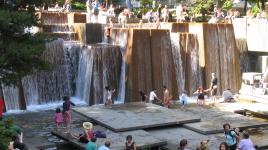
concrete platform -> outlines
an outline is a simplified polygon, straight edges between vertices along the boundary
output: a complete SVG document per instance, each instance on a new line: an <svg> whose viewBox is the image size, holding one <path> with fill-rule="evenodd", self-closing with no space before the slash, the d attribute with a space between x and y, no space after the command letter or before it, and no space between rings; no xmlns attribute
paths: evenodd
<svg viewBox="0 0 268 150"><path fill-rule="evenodd" d="M218 149L221 142L225 141L225 137L223 133L214 134L208 135L204 135L181 127L171 127L173 128L157 129L151 130L147 130L150 134L160 139L165 140L167 141L167 145L163 146L163 149L168 150L173 150L177 149L179 145L179 141L182 139L187 139L188 141L188 148L192 150L196 149L196 148L200 143L200 141L204 140L209 139L210 141L208 145L210 150L214 150ZM268 127L264 128L252 129L247 130L250 134L250 138L256 146L257 145L260 149L264 149L268 148Z"/></svg>
<svg viewBox="0 0 268 150"><path fill-rule="evenodd" d="M225 115L217 118L213 118L213 120L198 122L199 123L194 123L184 124L183 127L205 135L210 134L222 133L223 131L223 126L221 126L225 123L230 123L233 129L234 128L238 127L241 129L253 128L264 127L268 126L268 122L266 122L255 119L238 114L227 114Z"/></svg>
<svg viewBox="0 0 268 150"><path fill-rule="evenodd" d="M134 130L141 129L146 129L156 127L160 127L172 125L181 125L187 123L199 122L200 118L194 116L190 113L185 112L177 110L178 111L171 110L157 105L146 103L129 103L127 104L122 104L114 105L111 109L104 106L97 106L87 107L73 108L74 111L82 115L91 119L100 125L117 132Z"/></svg>
<svg viewBox="0 0 268 150"><path fill-rule="evenodd" d="M128 135L132 135L135 142L137 146L137 149L144 149L154 147L160 147L166 145L167 142L164 140L160 140L156 138L149 133L143 130L137 130L124 132L116 133L110 130L108 130L102 127L98 126L97 129L106 132L107 138L98 138L96 142L98 148L99 147L103 145L104 145L105 141L110 141L111 143L111 150L123 150L125 147L126 136ZM61 131L54 131L51 133L58 137L67 141L68 142L72 145L80 149L84 150L86 144L78 142L78 140L74 138L69 134L67 134ZM77 135L80 133L83 133L82 128L79 129L75 128L77 129L72 129L71 133ZM95 131L96 127L94 127Z"/></svg>

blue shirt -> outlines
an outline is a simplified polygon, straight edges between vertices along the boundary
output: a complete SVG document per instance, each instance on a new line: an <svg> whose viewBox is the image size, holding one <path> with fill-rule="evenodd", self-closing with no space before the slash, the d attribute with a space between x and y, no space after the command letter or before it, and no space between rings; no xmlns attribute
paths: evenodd
<svg viewBox="0 0 268 150"><path fill-rule="evenodd" d="M227 133L225 133L226 143L229 145L227 146L231 146L237 143L236 139L236 135L235 131L230 130L232 131L227 131Z"/></svg>
<svg viewBox="0 0 268 150"><path fill-rule="evenodd" d="M90 141L90 143L89 141L86 145L86 150L97 150L97 147L95 143Z"/></svg>

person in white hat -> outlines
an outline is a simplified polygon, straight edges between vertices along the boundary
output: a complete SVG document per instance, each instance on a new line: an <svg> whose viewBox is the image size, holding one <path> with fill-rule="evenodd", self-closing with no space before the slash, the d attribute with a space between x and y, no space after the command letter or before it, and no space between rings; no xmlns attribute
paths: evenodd
<svg viewBox="0 0 268 150"><path fill-rule="evenodd" d="M80 136L76 136L72 134L71 135L75 138L79 140L77 141L84 143L88 143L94 136L92 128L93 130L93 124L89 122L85 122L83 123L84 133L80 134L78 135Z"/></svg>
<svg viewBox="0 0 268 150"><path fill-rule="evenodd" d="M83 127L85 131L86 138L89 142L93 137L94 135L92 130L93 126L93 124L89 122L84 122L83 125Z"/></svg>

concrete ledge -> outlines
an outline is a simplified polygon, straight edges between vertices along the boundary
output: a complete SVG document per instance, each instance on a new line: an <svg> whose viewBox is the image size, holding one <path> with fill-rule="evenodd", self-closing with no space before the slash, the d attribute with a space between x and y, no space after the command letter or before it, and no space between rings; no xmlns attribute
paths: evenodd
<svg viewBox="0 0 268 150"><path fill-rule="evenodd" d="M147 132L142 130L138 130L126 132L115 133L111 131L108 130L104 132L107 134L107 138L98 138L96 142L97 147L99 147L103 145L105 141L109 140L111 143L111 150L123 150L125 147L125 139L127 135L132 135L137 147L137 149L143 149L155 147L160 147L166 145L167 141L157 139ZM87 144L78 142L78 140L73 138L70 134L67 134L61 131L55 132L57 131L52 131L51 133L56 136L66 141L72 145L82 150L85 150L85 145ZM82 133L82 129L81 131L78 133ZM72 135L74 131L72 131Z"/></svg>
<svg viewBox="0 0 268 150"><path fill-rule="evenodd" d="M222 127L222 124L208 121L206 122L201 122L195 123L185 124L182 126L193 131L206 135L212 134L223 133L224 131ZM243 130L249 128L267 127L268 125L268 123L266 122L259 121L255 119L249 120L245 121L247 120L242 121L238 119L238 121L233 121L229 120L229 121L232 126L232 128L236 128L237 127ZM243 117L245 116L240 116Z"/></svg>
<svg viewBox="0 0 268 150"><path fill-rule="evenodd" d="M110 109L103 106L97 106L77 108L73 108L74 111L94 121L99 124L112 130L116 132L128 131L133 130L144 129L148 129L158 127L162 127L174 125L181 125L187 123L199 122L200 118L195 117L190 114L186 112L180 111L182 112L175 111L156 105L152 104L136 103L129 103L127 104L121 104L115 105Z"/></svg>

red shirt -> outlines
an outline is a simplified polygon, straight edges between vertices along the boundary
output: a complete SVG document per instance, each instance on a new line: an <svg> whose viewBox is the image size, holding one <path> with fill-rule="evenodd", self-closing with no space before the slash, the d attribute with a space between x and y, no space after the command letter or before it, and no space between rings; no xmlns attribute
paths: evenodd
<svg viewBox="0 0 268 150"><path fill-rule="evenodd" d="M93 131L91 130L90 129L87 133L87 138L92 139L94 135L93 136Z"/></svg>
<svg viewBox="0 0 268 150"><path fill-rule="evenodd" d="M3 115L3 111L4 105L2 98L0 98L0 117L4 116Z"/></svg>

